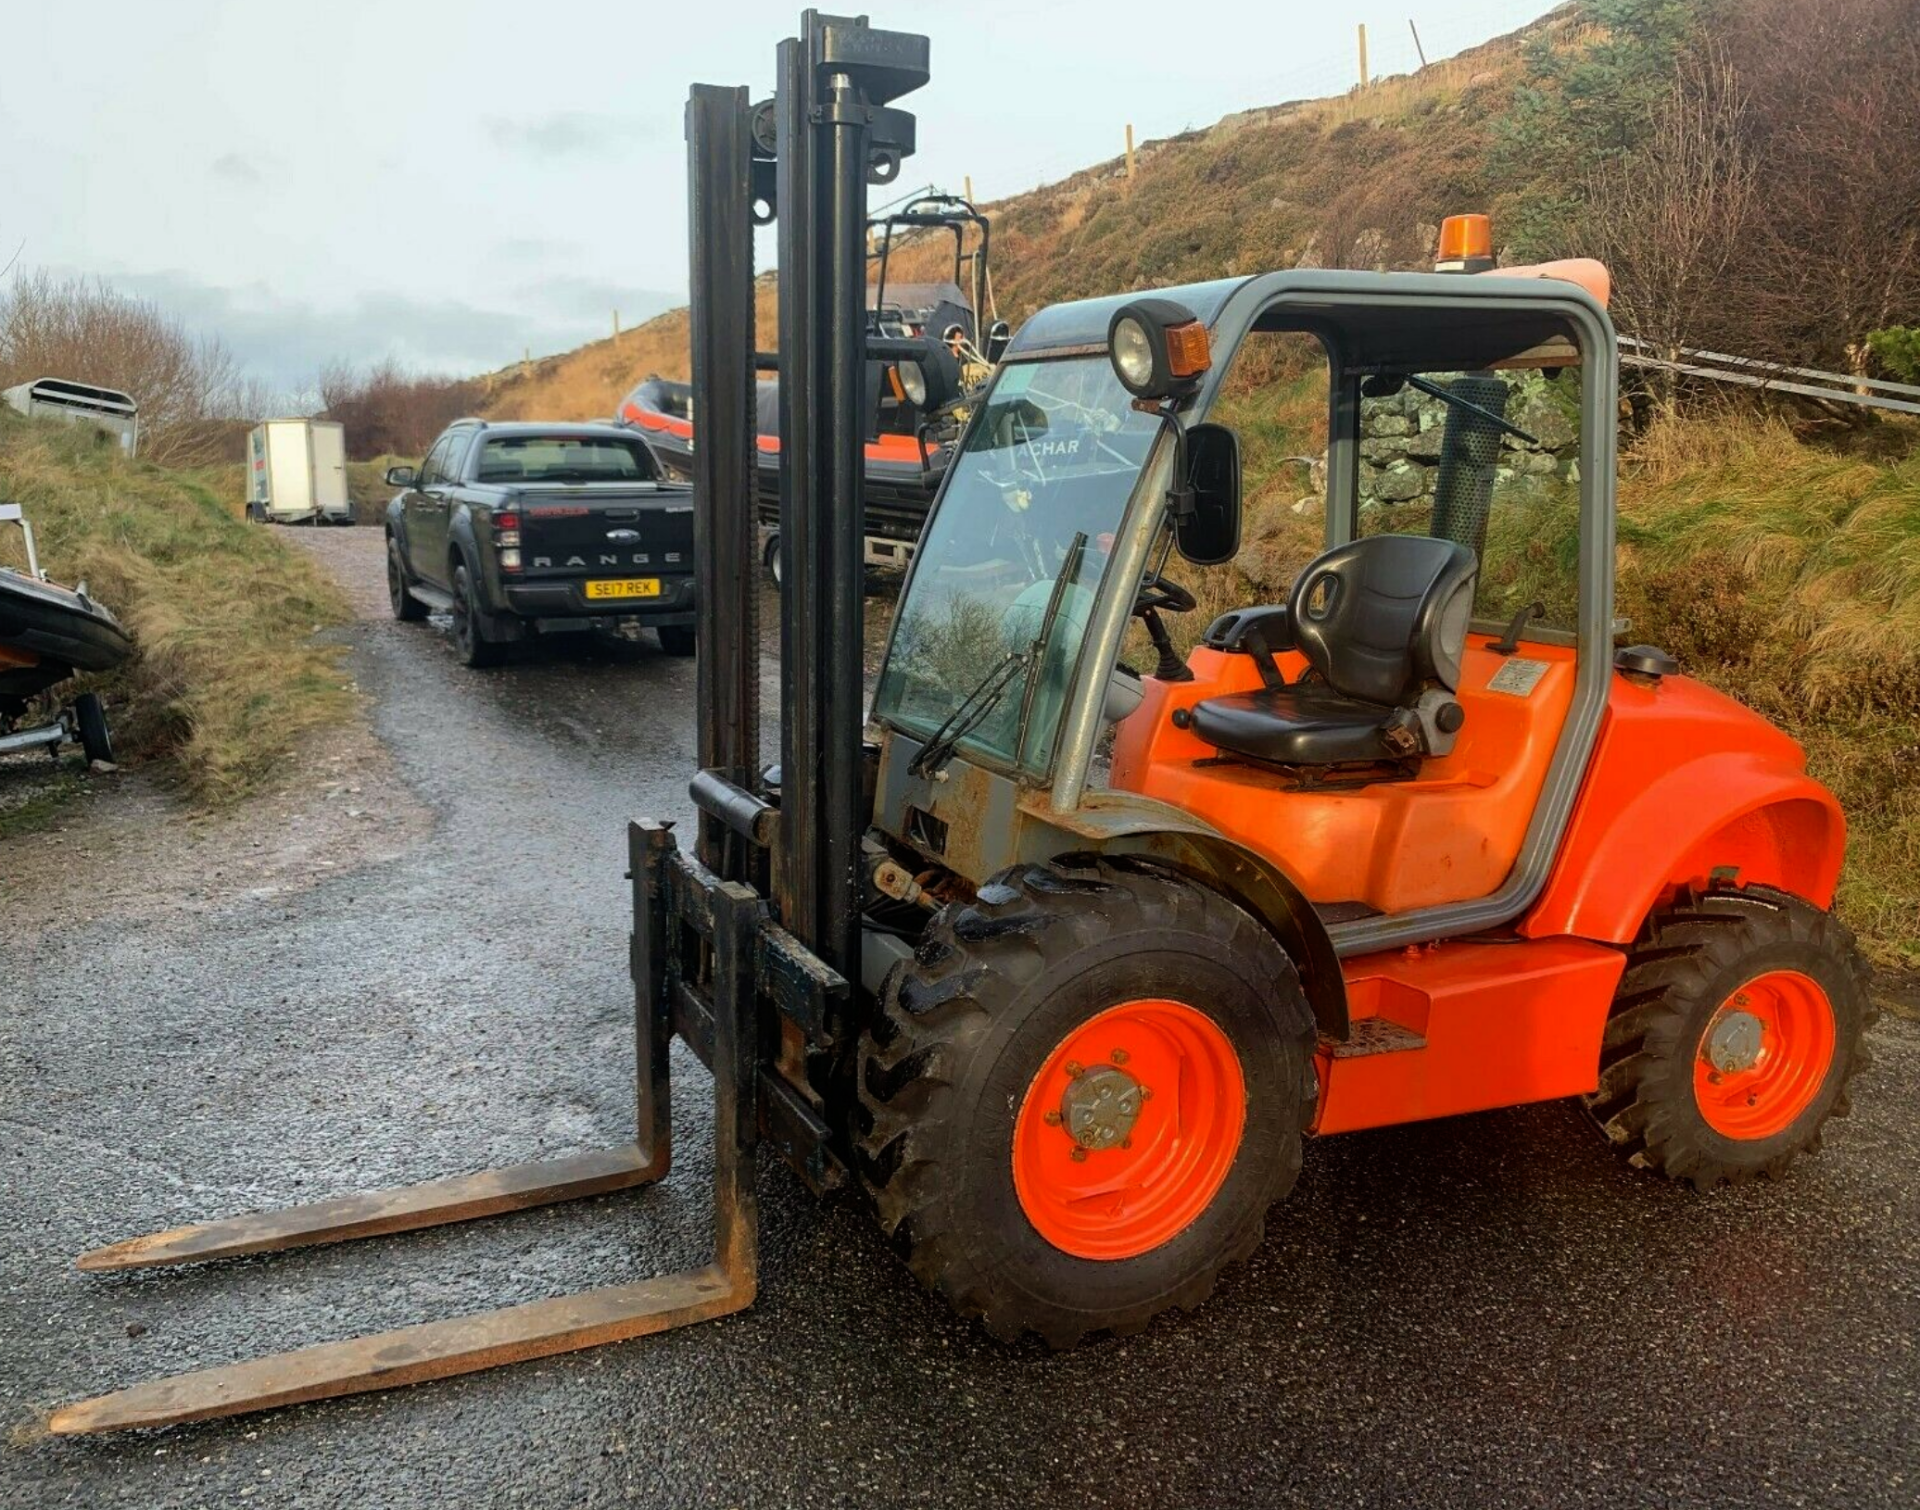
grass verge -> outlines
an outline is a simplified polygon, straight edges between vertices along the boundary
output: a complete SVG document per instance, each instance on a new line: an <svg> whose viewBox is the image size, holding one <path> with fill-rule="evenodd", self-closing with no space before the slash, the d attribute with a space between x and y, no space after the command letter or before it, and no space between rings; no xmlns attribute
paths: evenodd
<svg viewBox="0 0 1920 1510"><path fill-rule="evenodd" d="M305 731L348 717L354 702L339 666L339 649L313 643L314 632L347 618L346 601L317 565L241 519L237 467L180 472L124 459L113 446L86 430L25 421L0 412L0 498L23 504L35 531L42 565L56 581L85 580L93 596L113 609L137 639L136 657L126 666L93 682L113 708L116 742L123 755L168 760L194 798L211 804L231 800L262 783ZM24 565L17 532L0 541L0 561Z"/></svg>

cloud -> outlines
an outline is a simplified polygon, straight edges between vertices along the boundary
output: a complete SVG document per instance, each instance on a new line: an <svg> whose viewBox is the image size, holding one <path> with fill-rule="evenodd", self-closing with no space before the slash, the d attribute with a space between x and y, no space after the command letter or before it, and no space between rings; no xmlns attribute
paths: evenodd
<svg viewBox="0 0 1920 1510"><path fill-rule="evenodd" d="M580 255L582 248L579 242L537 237L506 237L493 242L491 252L494 260L504 263L550 263L567 257Z"/></svg>
<svg viewBox="0 0 1920 1510"><path fill-rule="evenodd" d="M210 166L211 175L216 179L234 187L249 189L262 185L266 180L266 175L260 166L242 154L229 152L215 159Z"/></svg>
<svg viewBox="0 0 1920 1510"><path fill-rule="evenodd" d="M585 112L560 112L530 119L490 116L483 123L495 146L526 153L542 159L611 155L658 135L657 124L636 116Z"/></svg>
<svg viewBox="0 0 1920 1510"><path fill-rule="evenodd" d="M557 317L606 324L613 310L619 310L623 326L629 328L686 302L686 295L634 288L630 285L569 275L557 275L522 285L513 291L516 301L528 305L537 304Z"/></svg>
<svg viewBox="0 0 1920 1510"><path fill-rule="evenodd" d="M566 350L605 335L611 309L620 307L623 324L633 324L684 301L684 295L641 290L577 278L530 284L514 291L508 308L496 308L456 298L419 298L387 290L364 293L342 303L321 304L288 296L263 282L230 287L206 283L183 272L110 273L103 280L120 292L149 301L199 335L220 338L253 376L290 397L309 392L320 369L337 360L361 366L390 358L415 371L468 375L492 370L518 360L528 349L537 355Z"/></svg>

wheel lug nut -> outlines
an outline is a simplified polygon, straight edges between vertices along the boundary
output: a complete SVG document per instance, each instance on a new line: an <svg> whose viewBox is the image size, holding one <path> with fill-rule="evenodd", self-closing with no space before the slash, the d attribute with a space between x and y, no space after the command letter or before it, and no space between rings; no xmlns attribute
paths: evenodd
<svg viewBox="0 0 1920 1510"><path fill-rule="evenodd" d="M1122 1138L1120 1145L1121 1149L1129 1149L1133 1146L1131 1136Z"/></svg>
<svg viewBox="0 0 1920 1510"><path fill-rule="evenodd" d="M1064 1067L1064 1071L1070 1079L1078 1079L1085 1073L1084 1068L1078 1061L1068 1060Z"/></svg>
<svg viewBox="0 0 1920 1510"><path fill-rule="evenodd" d="M1074 1162L1082 1162L1086 1161L1088 1150L1083 1146L1076 1145L1071 1152L1071 1157Z"/></svg>
<svg viewBox="0 0 1920 1510"><path fill-rule="evenodd" d="M1112 1062L1116 1065L1122 1065L1127 1062L1130 1056L1124 1048L1115 1048L1110 1056Z"/></svg>
<svg viewBox="0 0 1920 1510"><path fill-rule="evenodd" d="M1145 1085L1138 1086L1138 1095L1142 1100L1150 1098L1153 1094L1151 1088Z"/></svg>
<svg viewBox="0 0 1920 1510"><path fill-rule="evenodd" d="M1062 1124L1063 1117L1060 1111L1056 1109L1047 1111L1044 1116L1045 1123L1050 1126L1058 1126Z"/></svg>

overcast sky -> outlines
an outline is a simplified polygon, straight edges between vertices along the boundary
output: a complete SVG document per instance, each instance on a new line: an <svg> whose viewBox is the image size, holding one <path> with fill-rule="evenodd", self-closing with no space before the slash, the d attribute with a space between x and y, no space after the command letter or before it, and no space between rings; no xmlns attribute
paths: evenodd
<svg viewBox="0 0 1920 1510"><path fill-rule="evenodd" d="M396 358L417 369L473 373L606 334L616 307L625 326L684 301L687 282L682 108L689 82L740 83L770 93L775 43L797 25L796 1L676 0L646 4L541 0L342 0L297 6L265 0L0 0L0 267L21 247L18 266L96 275L227 341L255 375L292 394L326 361ZM921 150L900 179L996 199L1117 154L1129 120L1142 140L1205 125L1239 108L1344 91L1355 80L1356 23L1366 22L1375 76L1414 65L1410 16L1431 59L1502 33L1552 8L1545 0L1241 0L975 1L971 5L870 4L873 23L932 36L933 83L902 102L918 115Z"/></svg>

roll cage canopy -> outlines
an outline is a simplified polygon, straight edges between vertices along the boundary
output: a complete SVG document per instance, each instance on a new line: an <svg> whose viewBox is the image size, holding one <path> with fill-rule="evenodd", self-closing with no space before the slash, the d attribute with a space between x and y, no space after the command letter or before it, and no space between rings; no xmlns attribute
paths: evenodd
<svg viewBox="0 0 1920 1510"><path fill-rule="evenodd" d="M1321 336L1339 367L1350 373L1472 368L1509 362L1566 337L1581 325L1582 346L1597 337L1612 354L1612 331L1603 308L1582 286L1535 276L1381 273L1303 269L1156 289L1150 295L1181 303L1209 328L1217 358L1199 395L1204 402L1222 377L1228 355L1251 329L1309 330ZM1117 309L1146 294L1137 292L1052 306L1037 313L1020 328L1006 353L1009 361L1105 350L1109 323ZM1568 365L1578 363L1578 353L1567 351Z"/></svg>
<svg viewBox="0 0 1920 1510"><path fill-rule="evenodd" d="M1502 887L1482 899L1341 925L1333 931L1340 954L1360 953L1504 924L1523 913L1543 888L1588 763L1606 703L1613 637L1616 337L1605 307L1581 284L1541 274L1444 274L1293 270L1112 296L1050 307L1028 319L1008 348L1007 363L1106 352L1109 325L1117 309L1147 293L1182 303L1209 329L1213 361L1196 390L1177 405L1185 422L1205 418L1218 396L1242 340L1252 331L1302 331L1318 336L1328 356L1330 403L1326 545L1341 545L1358 533L1360 504L1355 485L1360 380L1373 372L1457 371L1508 364L1577 367L1581 372L1580 526L1578 664L1574 697L1516 864ZM1067 814L1079 808L1102 722L1103 693L1137 589L1165 520L1160 501L1142 496L1130 510L1090 619L1050 775L1050 810Z"/></svg>

